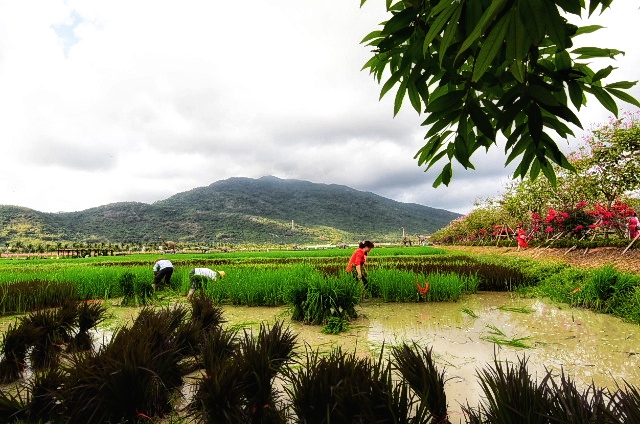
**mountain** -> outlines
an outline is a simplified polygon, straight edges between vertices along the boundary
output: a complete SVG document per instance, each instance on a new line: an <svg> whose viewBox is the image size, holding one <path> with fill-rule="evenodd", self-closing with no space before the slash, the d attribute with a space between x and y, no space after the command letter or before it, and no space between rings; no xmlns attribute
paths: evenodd
<svg viewBox="0 0 640 424"><path fill-rule="evenodd" d="M0 244L21 238L49 241L70 241L96 243L158 243L161 237L181 243L210 244L215 242L234 243L349 243L366 238L374 240L398 240L404 230L406 234L429 234L445 226L461 214L416 204L402 203L368 192L359 191L342 185L313 183L307 181L284 179L269 176L257 179L243 178L232 178L177 194L152 204L133 202L114 203L77 212L61 213L45 213L14 206L0 206Z"/></svg>

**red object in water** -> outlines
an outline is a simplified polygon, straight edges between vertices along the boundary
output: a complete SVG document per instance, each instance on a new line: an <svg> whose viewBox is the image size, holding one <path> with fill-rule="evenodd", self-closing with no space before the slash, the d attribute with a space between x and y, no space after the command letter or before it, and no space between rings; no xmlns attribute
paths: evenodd
<svg viewBox="0 0 640 424"><path fill-rule="evenodd" d="M426 281L424 287L421 286L419 282L416 282L416 286L420 294L422 295L426 294L429 290L430 282Z"/></svg>

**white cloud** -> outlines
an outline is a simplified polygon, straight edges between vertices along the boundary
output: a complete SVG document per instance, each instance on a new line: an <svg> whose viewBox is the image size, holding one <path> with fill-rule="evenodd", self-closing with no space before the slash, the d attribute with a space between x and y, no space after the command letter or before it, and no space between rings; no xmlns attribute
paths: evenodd
<svg viewBox="0 0 640 424"><path fill-rule="evenodd" d="M477 172L456 170L451 186L434 189L430 185L440 169L436 167L425 174L412 157L424 142L421 118L407 105L396 118L392 118L392 96L378 101L380 87L362 67L370 53L358 42L384 18L384 3L369 1L361 10L358 3L341 0L212 2L203 0L165 1L26 0L0 3L0 134L3 143L3 175L0 179L0 204L15 204L43 211L78 210L118 201L152 202L185 190L234 176L259 177L265 175L347 185L391 198L462 212L472 209L474 200L497 195L508 180L499 148L474 160ZM610 11L588 21L610 26L594 34L593 44L626 50L610 80L635 80L640 59L629 31L640 16L636 5L617 1ZM579 114L584 123L603 121L609 114L594 102ZM637 87L631 93L640 98Z"/></svg>

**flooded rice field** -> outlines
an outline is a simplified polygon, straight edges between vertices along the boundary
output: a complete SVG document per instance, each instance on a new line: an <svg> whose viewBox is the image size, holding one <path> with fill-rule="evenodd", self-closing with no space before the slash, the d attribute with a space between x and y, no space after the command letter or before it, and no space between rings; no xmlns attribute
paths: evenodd
<svg viewBox="0 0 640 424"><path fill-rule="evenodd" d="M432 347L437 364L446 370L447 383L446 388L450 410L454 414L460 411L459 404L477 405L482 393L476 378L476 371L493 364L494 357L501 361L515 361L526 354L531 375L545 375L545 367L558 373L562 370L576 380L580 388L594 381L597 387L615 388L615 382L624 385L623 379L634 386L640 386L640 326L624 322L618 318L535 299L524 299L509 293L484 292L464 297L456 303L430 303L408 304L366 302L358 308L359 319L353 322L348 332L337 335L322 334L320 327L291 322L286 308L257 308L225 306L226 325L247 324L256 328L261 321L285 320L299 336L299 342L324 352L341 345L344 351L355 351L362 355L378 355L382 346L396 345L404 341L414 341L423 346ZM496 338L503 340L518 340L528 348L499 345L489 339L498 333L502 334Z"/></svg>
<svg viewBox="0 0 640 424"><path fill-rule="evenodd" d="M413 341L432 348L436 363L446 370L446 390L452 422L457 422L455 415L461 413L460 404L477 405L481 398L481 389L476 376L477 371L492 365L495 357L501 361L514 361L526 355L530 372L534 375L543 376L546 368L558 373L563 370L583 388L593 381L597 386L615 389L615 381L623 386L624 380L635 386L640 386L640 326L624 322L618 318L535 299L524 299L509 293L482 292L474 295L464 296L459 302L443 303L382 303L376 300L366 301L357 308L359 318L352 322L347 332L336 335L322 334L320 326L310 326L290 321L290 313L286 307L271 307L223 306L225 326L257 330L260 324L283 320L298 336L300 351L304 353L305 345L325 353L340 345L344 352L355 352L362 356L377 356L382 348ZM131 323L140 309L136 308L113 306L109 310L113 315L95 336L100 341L109 339L115 328ZM17 317L1 317L0 325L2 331L16 321ZM516 347L504 344L495 344L496 340L518 343L528 347Z"/></svg>

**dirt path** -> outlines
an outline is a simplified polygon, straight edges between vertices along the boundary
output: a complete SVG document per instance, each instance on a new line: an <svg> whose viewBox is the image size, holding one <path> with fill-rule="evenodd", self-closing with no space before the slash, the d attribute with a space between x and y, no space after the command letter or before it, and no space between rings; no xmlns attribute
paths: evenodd
<svg viewBox="0 0 640 424"><path fill-rule="evenodd" d="M569 252L569 248L531 248L524 250L518 252L516 247L471 246L447 246L444 248L448 249L481 254L501 254L513 256L519 256L537 260L560 262L566 263L572 266L589 269L596 268L608 265L612 265L620 271L640 274L640 249L631 249L623 254L624 248L606 247L600 247L586 250L584 249L576 249Z"/></svg>

